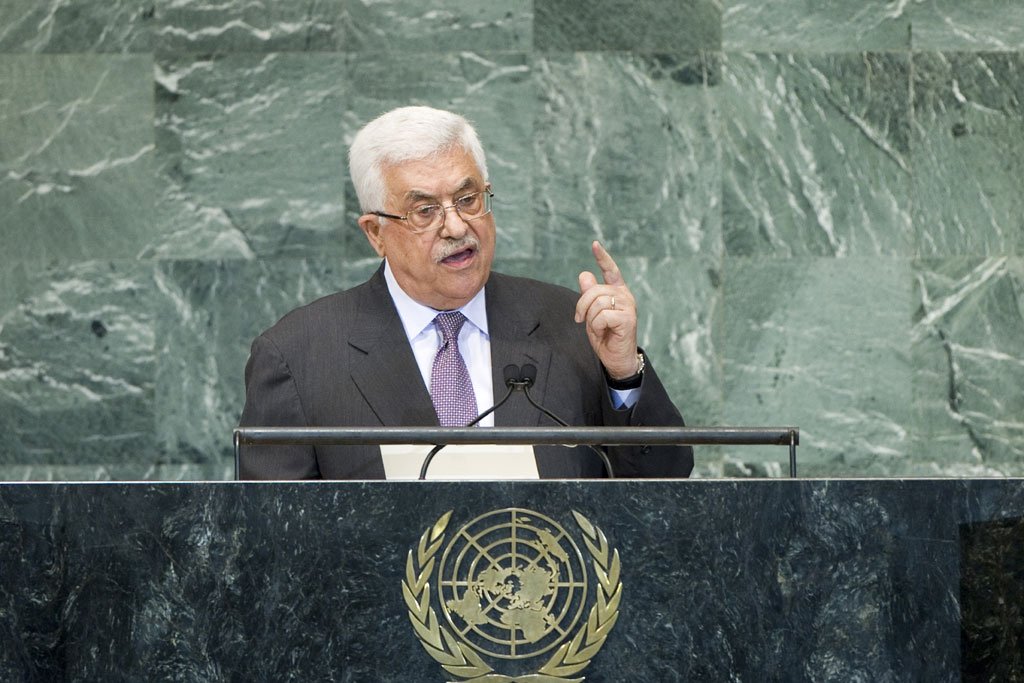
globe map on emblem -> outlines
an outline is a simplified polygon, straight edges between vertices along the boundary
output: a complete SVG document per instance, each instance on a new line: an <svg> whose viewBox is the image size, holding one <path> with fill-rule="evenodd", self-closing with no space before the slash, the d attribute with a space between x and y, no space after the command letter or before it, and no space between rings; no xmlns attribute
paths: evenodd
<svg viewBox="0 0 1024 683"><path fill-rule="evenodd" d="M587 594L587 575L582 555L576 544L560 525L548 517L526 509L510 508L484 514L469 522L456 533L442 555L438 572L441 609L449 625L459 637L481 653L508 659L519 659L543 653L562 642L578 622L583 611Z"/></svg>

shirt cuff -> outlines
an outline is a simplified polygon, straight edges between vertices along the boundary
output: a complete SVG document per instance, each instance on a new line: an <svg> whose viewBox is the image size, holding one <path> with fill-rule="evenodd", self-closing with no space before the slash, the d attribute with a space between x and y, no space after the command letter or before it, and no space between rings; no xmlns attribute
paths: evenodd
<svg viewBox="0 0 1024 683"><path fill-rule="evenodd" d="M629 410L637 403L640 397L641 389L640 387L632 389L618 390L609 388L610 396L613 407L617 410Z"/></svg>

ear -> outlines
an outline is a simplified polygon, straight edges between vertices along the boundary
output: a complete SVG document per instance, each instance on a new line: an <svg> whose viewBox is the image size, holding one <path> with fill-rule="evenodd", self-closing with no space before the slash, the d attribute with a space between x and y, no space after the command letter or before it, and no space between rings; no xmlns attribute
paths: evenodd
<svg viewBox="0 0 1024 683"><path fill-rule="evenodd" d="M386 256L384 242L380 234L381 225L379 217L372 214L363 214L358 220L359 226L366 236L371 246L381 258Z"/></svg>

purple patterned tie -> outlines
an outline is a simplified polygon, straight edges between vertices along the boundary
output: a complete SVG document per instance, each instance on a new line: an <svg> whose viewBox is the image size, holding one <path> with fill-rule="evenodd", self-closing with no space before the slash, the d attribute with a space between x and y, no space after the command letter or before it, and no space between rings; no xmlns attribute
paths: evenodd
<svg viewBox="0 0 1024 683"><path fill-rule="evenodd" d="M474 392L467 368L458 346L458 334L467 318L459 311L446 311L436 316L434 323L442 335L442 342L433 361L431 377L430 393L441 426L456 427L465 426L477 416L477 407Z"/></svg>

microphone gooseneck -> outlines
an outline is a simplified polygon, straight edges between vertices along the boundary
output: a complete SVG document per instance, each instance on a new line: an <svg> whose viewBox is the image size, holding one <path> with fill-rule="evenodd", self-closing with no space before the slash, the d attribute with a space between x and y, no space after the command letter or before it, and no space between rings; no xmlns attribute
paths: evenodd
<svg viewBox="0 0 1024 683"><path fill-rule="evenodd" d="M517 388L521 388L518 383L521 372L519 366L512 364L504 366L503 373L504 381L507 388L506 394L494 405L479 415L465 426L471 427L476 425L483 419L508 401L512 394ZM424 480L429 467L432 461L439 451L443 449L447 444L439 444L429 451L422 464L418 479Z"/></svg>
<svg viewBox="0 0 1024 683"><path fill-rule="evenodd" d="M534 400L528 389L535 384L538 369L532 364L526 364L521 367L510 363L503 368L503 377L507 390L505 395L493 406L479 415L465 427L471 427L476 425L484 418L506 403L516 390L522 390L526 398L531 405L559 425L565 427L570 427L568 423ZM609 480L615 478L614 472L607 454L603 449L591 444L584 444L596 454L602 462ZM432 461L440 450L444 448L446 444L438 444L428 453L423 462L418 479L425 480L426 474Z"/></svg>
<svg viewBox="0 0 1024 683"><path fill-rule="evenodd" d="M533 385L535 381L537 373L537 368L531 364L525 364L522 369L522 373L523 391L530 404L555 422L561 426L568 427L570 425L559 417L546 408L535 401L529 391L529 387ZM599 457L603 464L608 478L613 480L615 477L613 469L607 454L603 449L591 444L584 444L594 452Z"/></svg>

